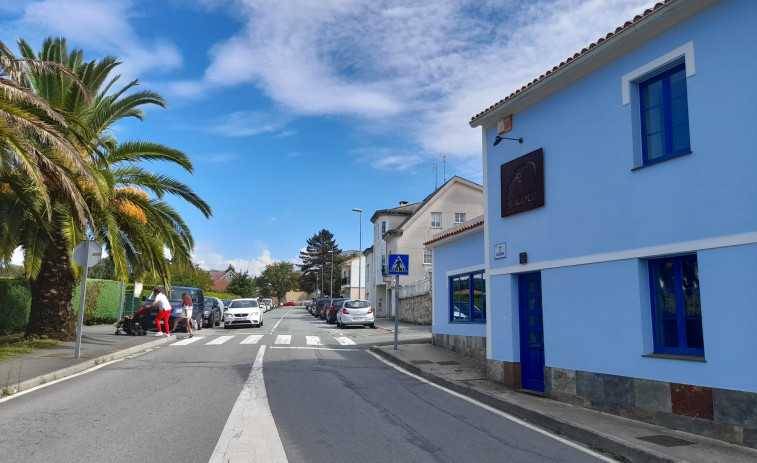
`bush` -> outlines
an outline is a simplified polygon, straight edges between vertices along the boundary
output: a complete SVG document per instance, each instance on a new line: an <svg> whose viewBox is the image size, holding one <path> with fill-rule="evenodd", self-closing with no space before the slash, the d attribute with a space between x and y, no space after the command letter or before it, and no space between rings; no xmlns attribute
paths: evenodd
<svg viewBox="0 0 757 463"><path fill-rule="evenodd" d="M28 321L31 302L31 296L27 281L7 278L2 278L0 281L0 335L5 335L24 331Z"/></svg>

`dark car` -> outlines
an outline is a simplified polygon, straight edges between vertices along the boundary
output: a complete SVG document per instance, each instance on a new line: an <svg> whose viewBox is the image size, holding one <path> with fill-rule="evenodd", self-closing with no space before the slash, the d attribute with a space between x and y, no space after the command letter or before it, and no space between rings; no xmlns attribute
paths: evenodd
<svg viewBox="0 0 757 463"><path fill-rule="evenodd" d="M322 313L326 304L330 303L330 299L322 299L317 301L314 307L312 314L317 318L323 318Z"/></svg>
<svg viewBox="0 0 757 463"><path fill-rule="evenodd" d="M203 315L203 320L204 326L210 328L214 326L219 326L223 318L224 304L221 299L210 296L205 298L205 307Z"/></svg>
<svg viewBox="0 0 757 463"><path fill-rule="evenodd" d="M178 317L183 317L183 306L182 297L185 293L189 295L193 302L193 310L192 319L194 323L193 327L197 329L202 329L203 316L205 307L205 299L203 290L198 288L174 286L167 295L172 309L168 322L169 328L173 328L174 321ZM156 305L152 310L149 316L140 321L142 328L146 330L156 330L155 317L159 309ZM178 323L177 330L187 331L185 320L182 318ZM151 292L149 296L145 299L143 306L150 304L154 301L154 292Z"/></svg>
<svg viewBox="0 0 757 463"><path fill-rule="evenodd" d="M324 311L324 318L328 324L332 324L336 322L337 313L342 307L347 298L340 298L338 299L332 299Z"/></svg>

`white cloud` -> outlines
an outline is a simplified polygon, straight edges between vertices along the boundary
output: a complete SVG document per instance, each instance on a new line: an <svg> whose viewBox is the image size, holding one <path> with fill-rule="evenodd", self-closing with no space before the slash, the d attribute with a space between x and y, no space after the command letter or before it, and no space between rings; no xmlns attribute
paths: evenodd
<svg viewBox="0 0 757 463"><path fill-rule="evenodd" d="M229 114L218 120L211 123L208 130L209 132L232 137L252 136L264 133L279 132L290 120L287 116L276 115L261 111L237 111Z"/></svg>
<svg viewBox="0 0 757 463"><path fill-rule="evenodd" d="M133 0L44 0L26 2L21 17L11 28L26 31L23 36L35 50L44 38L52 35L66 37L70 48L81 48L88 53L97 53L117 56L123 64L118 67L118 72L131 80L148 69L154 72L164 72L181 66L183 61L177 47L165 39L157 38L146 39L136 33L129 20L135 19ZM85 59L94 59L92 55L86 55Z"/></svg>

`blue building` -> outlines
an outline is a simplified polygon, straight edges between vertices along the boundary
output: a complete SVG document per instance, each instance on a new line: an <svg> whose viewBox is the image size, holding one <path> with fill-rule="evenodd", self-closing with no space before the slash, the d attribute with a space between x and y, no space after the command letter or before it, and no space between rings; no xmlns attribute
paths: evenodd
<svg viewBox="0 0 757 463"><path fill-rule="evenodd" d="M485 350L488 378L558 400L757 448L757 157L752 132L757 124L757 27L757 2L750 0L667 0L646 11L471 119L470 126L482 129L485 209L482 231L453 239L456 233L428 244L434 251L434 340L440 344L476 346ZM475 276L482 275L485 289L484 320L454 318L466 274L469 293L467 311L474 311ZM471 249L481 242L480 260Z"/></svg>

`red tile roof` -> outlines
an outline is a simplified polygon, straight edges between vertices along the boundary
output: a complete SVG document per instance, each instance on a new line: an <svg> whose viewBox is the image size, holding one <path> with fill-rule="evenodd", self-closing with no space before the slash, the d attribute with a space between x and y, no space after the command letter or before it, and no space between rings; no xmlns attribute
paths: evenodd
<svg viewBox="0 0 757 463"><path fill-rule="evenodd" d="M474 121L488 113L503 103L543 80L555 72L571 63L607 40L611 38L643 18L653 13L676 0L665 0L653 5L655 6L646 10L643 13L636 16L631 20L625 22L624 25L619 27L613 32L608 33L605 37L599 39L595 42L584 48L580 51L546 72L534 80L488 108L472 117L470 121Z"/></svg>

